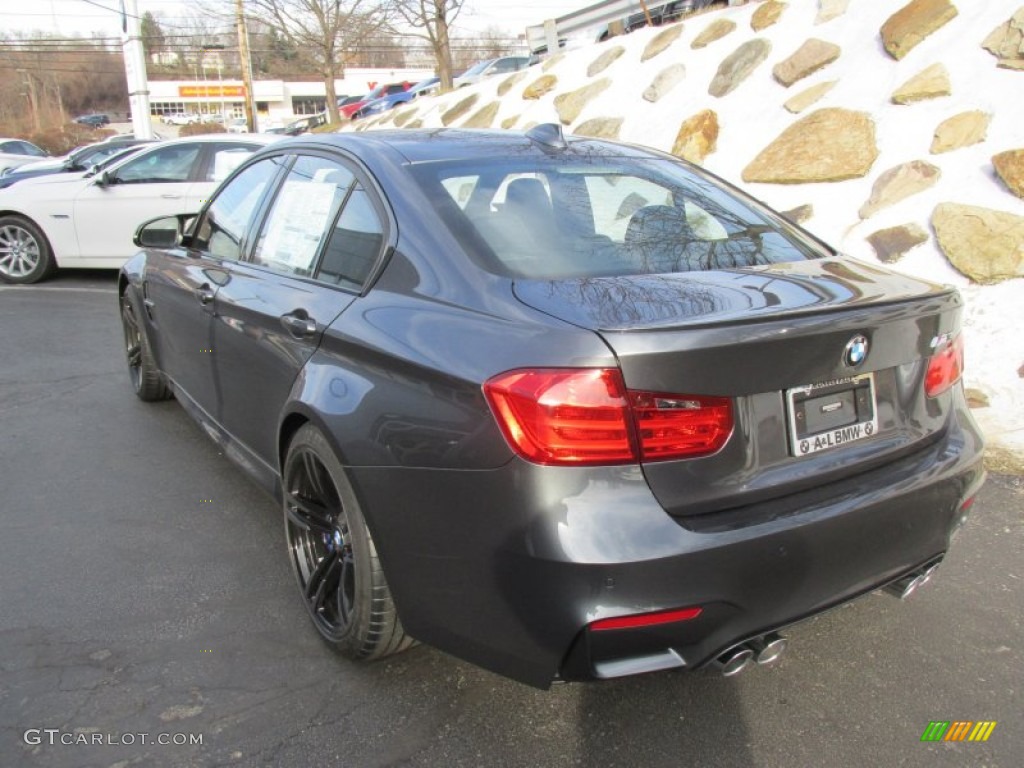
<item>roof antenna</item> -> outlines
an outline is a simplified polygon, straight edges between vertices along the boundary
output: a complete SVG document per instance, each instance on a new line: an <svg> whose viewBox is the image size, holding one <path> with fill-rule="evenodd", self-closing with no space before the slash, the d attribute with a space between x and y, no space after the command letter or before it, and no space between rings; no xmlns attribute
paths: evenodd
<svg viewBox="0 0 1024 768"><path fill-rule="evenodd" d="M568 146L566 142L561 124L557 123L543 123L535 126L525 133L526 137L536 142L545 146L557 149L564 149Z"/></svg>

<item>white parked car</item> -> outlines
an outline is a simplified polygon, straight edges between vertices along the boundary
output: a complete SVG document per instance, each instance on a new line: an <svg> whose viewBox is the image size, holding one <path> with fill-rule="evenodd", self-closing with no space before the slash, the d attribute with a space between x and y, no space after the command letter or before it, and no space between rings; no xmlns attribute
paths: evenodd
<svg viewBox="0 0 1024 768"><path fill-rule="evenodd" d="M529 56L506 56L479 62L468 69L461 75L453 79L453 88L459 88L475 84L490 76L514 72L528 67L532 61Z"/></svg>
<svg viewBox="0 0 1024 768"><path fill-rule="evenodd" d="M58 174L26 179L0 193L0 280L16 283L33 283L59 268L118 268L139 249L132 243L135 230L142 222L164 215L198 212L220 182L251 153L280 137L263 135L227 136L221 133L162 142L146 148L92 177L81 174Z"/></svg>
<svg viewBox="0 0 1024 768"><path fill-rule="evenodd" d="M229 133L244 134L249 132L246 118L243 117L239 118L232 118L227 125L227 132Z"/></svg>
<svg viewBox="0 0 1024 768"><path fill-rule="evenodd" d="M164 115L162 119L164 123L179 126L187 125L199 122L202 116L194 113L171 113L173 114Z"/></svg>
<svg viewBox="0 0 1024 768"><path fill-rule="evenodd" d="M0 139L0 174L9 169L16 168L24 164L48 157L46 152L30 142L20 139Z"/></svg>

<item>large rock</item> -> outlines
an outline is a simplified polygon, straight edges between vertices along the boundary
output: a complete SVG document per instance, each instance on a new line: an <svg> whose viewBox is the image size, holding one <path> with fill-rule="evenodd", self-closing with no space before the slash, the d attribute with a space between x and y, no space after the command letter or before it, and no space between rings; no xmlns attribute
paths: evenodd
<svg viewBox="0 0 1024 768"><path fill-rule="evenodd" d="M882 209L934 185L941 176L941 169L922 160L915 160L892 168L880 174L874 183L869 198L859 210L860 219L865 219Z"/></svg>
<svg viewBox="0 0 1024 768"><path fill-rule="evenodd" d="M1001 180L1012 193L1019 197L1024 198L1024 149L1015 149L1000 153L992 157L992 164Z"/></svg>
<svg viewBox="0 0 1024 768"><path fill-rule="evenodd" d="M743 170L742 177L745 182L755 182L789 184L841 181L866 176L878 155L874 123L869 114L837 108L825 108L813 112L792 125L770 144Z"/></svg>
<svg viewBox="0 0 1024 768"><path fill-rule="evenodd" d="M786 3L775 0L767 0L755 11L751 18L751 27L756 32L760 31L778 22L783 12L788 7Z"/></svg>
<svg viewBox="0 0 1024 768"><path fill-rule="evenodd" d="M466 128L490 128L499 110L500 105L500 101L492 101L480 109L464 122L461 127Z"/></svg>
<svg viewBox="0 0 1024 768"><path fill-rule="evenodd" d="M479 98L479 94L473 94L456 103L453 107L450 108L441 115L441 120L444 126L448 126L468 113L475 105Z"/></svg>
<svg viewBox="0 0 1024 768"><path fill-rule="evenodd" d="M707 26L691 43L691 48L696 49L701 49L727 35L735 30L736 26L735 22L729 19L716 19Z"/></svg>
<svg viewBox="0 0 1024 768"><path fill-rule="evenodd" d="M887 19L882 26L880 31L883 44L887 52L894 58L899 60L931 34L954 18L958 12L955 6L948 0L913 0Z"/></svg>
<svg viewBox="0 0 1024 768"><path fill-rule="evenodd" d="M979 283L994 283L1009 279L1024 277L1024 217L992 209L953 203L942 203L935 208L931 221L940 247L950 262L957 270Z"/></svg>
<svg viewBox="0 0 1024 768"><path fill-rule="evenodd" d="M958 114L942 122L936 129L930 150L932 154L940 154L978 143L985 140L991 115L982 111L974 110Z"/></svg>
<svg viewBox="0 0 1024 768"><path fill-rule="evenodd" d="M982 46L999 59L1000 66L1012 69L1019 69L1024 67L1024 7L1022 7L1006 22L997 27L983 42Z"/></svg>
<svg viewBox="0 0 1024 768"><path fill-rule="evenodd" d="M683 24L675 24L668 27L656 35L645 47L641 55L641 62L646 61L658 55L666 49L680 37L683 31Z"/></svg>
<svg viewBox="0 0 1024 768"><path fill-rule="evenodd" d="M837 81L826 81L810 87L786 101L783 106L790 112L795 114L803 111L818 101L835 86Z"/></svg>
<svg viewBox="0 0 1024 768"><path fill-rule="evenodd" d="M553 102L560 120L563 124L568 125L574 122L588 103L608 88L612 82L607 78L603 78L578 89L558 95Z"/></svg>
<svg viewBox="0 0 1024 768"><path fill-rule="evenodd" d="M741 84L767 57L771 50L771 43L763 38L755 38L742 44L721 63L708 89L709 94L720 98L731 92Z"/></svg>
<svg viewBox="0 0 1024 768"><path fill-rule="evenodd" d="M803 204L792 209L780 212L785 219L797 225L801 224L811 219L814 214L813 204Z"/></svg>
<svg viewBox="0 0 1024 768"><path fill-rule="evenodd" d="M615 46L601 53L588 67L587 72L587 77L592 77L600 73L606 69L625 53L625 48L621 46Z"/></svg>
<svg viewBox="0 0 1024 768"><path fill-rule="evenodd" d="M866 238L875 251L880 261L890 263L898 261L905 253L929 240L927 232L917 224L913 223L879 230L873 233Z"/></svg>
<svg viewBox="0 0 1024 768"><path fill-rule="evenodd" d="M586 120L573 130L573 134L579 136L583 136L595 138L615 140L619 138L619 134L624 118L599 117Z"/></svg>
<svg viewBox="0 0 1024 768"><path fill-rule="evenodd" d="M523 91L522 96L523 100L537 100L551 91L557 86L557 76L548 74L540 77L527 86Z"/></svg>
<svg viewBox="0 0 1024 768"><path fill-rule="evenodd" d="M817 24L822 24L827 22L842 15L846 12L850 0L819 0L819 10L814 23Z"/></svg>
<svg viewBox="0 0 1024 768"><path fill-rule="evenodd" d="M544 61L541 68L544 73L548 72L561 62L564 59L565 53L557 53Z"/></svg>
<svg viewBox="0 0 1024 768"><path fill-rule="evenodd" d="M424 123L424 118L418 118L417 119L409 123L405 127L408 129L419 129L423 127Z"/></svg>
<svg viewBox="0 0 1024 768"><path fill-rule="evenodd" d="M498 85L497 94L499 97L504 96L516 85L521 82L527 77L528 73L526 70L520 70L507 77Z"/></svg>
<svg viewBox="0 0 1024 768"><path fill-rule="evenodd" d="M642 95L645 100L653 103L659 100L680 82L685 78L686 71L684 64L678 62L673 64L661 71L644 91Z"/></svg>
<svg viewBox="0 0 1024 768"><path fill-rule="evenodd" d="M696 164L702 164L707 155L715 151L719 132L718 116L715 111L709 109L701 111L684 121L679 130L671 151L675 155Z"/></svg>
<svg viewBox="0 0 1024 768"><path fill-rule="evenodd" d="M413 108L400 111L394 118L394 123L397 127L401 127L408 123L417 112L419 107L413 107Z"/></svg>
<svg viewBox="0 0 1024 768"><path fill-rule="evenodd" d="M836 60L841 53L840 47L827 41L811 38L804 43L799 49L786 59L778 63L773 69L773 76L779 83L788 88L793 84L826 66Z"/></svg>
<svg viewBox="0 0 1024 768"><path fill-rule="evenodd" d="M513 128L520 117L520 115L516 115L504 119L501 123L501 128L507 130Z"/></svg>
<svg viewBox="0 0 1024 768"><path fill-rule="evenodd" d="M891 101L896 104L905 105L920 101L947 96L951 95L951 85L948 71L941 62L930 66L913 76L894 91L891 97Z"/></svg>

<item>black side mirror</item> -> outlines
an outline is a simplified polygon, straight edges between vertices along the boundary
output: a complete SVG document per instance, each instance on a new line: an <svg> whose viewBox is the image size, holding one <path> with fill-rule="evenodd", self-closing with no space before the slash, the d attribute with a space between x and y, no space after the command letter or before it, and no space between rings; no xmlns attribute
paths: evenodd
<svg viewBox="0 0 1024 768"><path fill-rule="evenodd" d="M165 248L188 247L192 235L187 234L195 218L195 214L190 213L155 218L141 224L136 231L133 238L134 244L141 248Z"/></svg>

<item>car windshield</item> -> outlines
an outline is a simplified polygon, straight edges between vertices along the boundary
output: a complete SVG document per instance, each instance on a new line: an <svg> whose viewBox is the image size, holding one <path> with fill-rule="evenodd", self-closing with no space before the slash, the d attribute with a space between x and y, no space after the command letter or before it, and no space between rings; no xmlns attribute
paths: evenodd
<svg viewBox="0 0 1024 768"><path fill-rule="evenodd" d="M417 93L439 83L439 78L434 77L421 81L413 86L409 90L410 93Z"/></svg>
<svg viewBox="0 0 1024 768"><path fill-rule="evenodd" d="M582 154L572 158L557 157L519 161L514 158L417 164L412 170L418 182L469 253L489 269L513 276L543 279L589 277L727 269L822 257L822 247L752 200L730 192L718 183L669 160L601 156L590 158Z"/></svg>
<svg viewBox="0 0 1024 768"><path fill-rule="evenodd" d="M478 74L488 67L492 63L497 60L492 59L479 62L468 69L463 73L463 77L470 75Z"/></svg>

